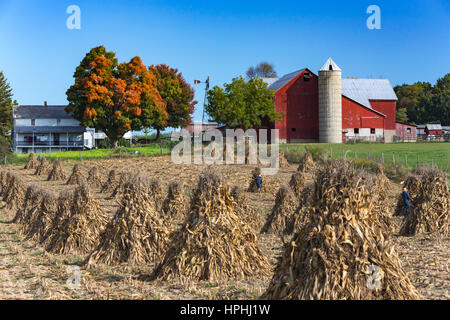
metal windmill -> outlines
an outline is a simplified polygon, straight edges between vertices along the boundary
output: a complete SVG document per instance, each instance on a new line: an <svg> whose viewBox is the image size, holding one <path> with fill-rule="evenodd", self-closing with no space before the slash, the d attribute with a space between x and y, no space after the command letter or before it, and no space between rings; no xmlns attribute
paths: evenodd
<svg viewBox="0 0 450 320"><path fill-rule="evenodd" d="M206 84L205 87L205 93L203 107L202 120L202 124L206 123L205 122L205 116L206 112L205 108L207 103L208 95L209 86L210 80L209 75L204 83L199 80L194 80L194 84L199 84L203 83Z"/></svg>

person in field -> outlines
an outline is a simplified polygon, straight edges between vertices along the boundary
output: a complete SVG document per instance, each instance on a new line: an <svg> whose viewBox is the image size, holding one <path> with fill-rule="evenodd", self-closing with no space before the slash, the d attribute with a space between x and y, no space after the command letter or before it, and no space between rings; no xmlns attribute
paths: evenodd
<svg viewBox="0 0 450 320"><path fill-rule="evenodd" d="M403 190L402 194L403 206L403 215L405 216L409 213L410 209L410 201L412 201L412 198L408 192L406 187L404 187Z"/></svg>
<svg viewBox="0 0 450 320"><path fill-rule="evenodd" d="M256 183L258 190L259 193L261 191L262 183L262 178L260 174L256 179Z"/></svg>

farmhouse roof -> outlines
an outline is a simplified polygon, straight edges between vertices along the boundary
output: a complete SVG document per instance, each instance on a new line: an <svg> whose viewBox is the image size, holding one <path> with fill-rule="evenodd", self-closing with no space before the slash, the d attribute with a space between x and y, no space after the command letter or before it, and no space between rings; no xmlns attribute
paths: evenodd
<svg viewBox="0 0 450 320"><path fill-rule="evenodd" d="M40 105L21 105L13 107L13 118L38 119L69 119L73 117L65 111L66 105L50 105L46 106Z"/></svg>
<svg viewBox="0 0 450 320"><path fill-rule="evenodd" d="M370 102L370 100L398 100L396 95L389 80L387 79L342 79L342 95L343 95L367 107L372 109Z"/></svg>

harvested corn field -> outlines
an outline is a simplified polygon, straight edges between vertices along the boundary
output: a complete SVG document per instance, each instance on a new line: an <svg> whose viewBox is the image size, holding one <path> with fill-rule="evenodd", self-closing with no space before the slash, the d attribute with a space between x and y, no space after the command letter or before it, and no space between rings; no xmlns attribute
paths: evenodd
<svg viewBox="0 0 450 320"><path fill-rule="evenodd" d="M322 164L314 162L314 169L323 181L320 191L313 173L307 168L295 176L298 165L291 164L283 168L274 176L263 176L263 188L260 193L246 190L252 184L255 165L233 165L212 167L219 180L206 174L200 184L199 179L206 165L174 165L168 156L133 159L109 159L80 162L60 161L62 171L69 173L78 165L78 174L88 178L82 184L68 185L65 180L47 180L48 175L37 175L22 166L2 167L0 171L0 189L2 202L0 208L0 266L0 280L0 296L5 299L221 299L300 298L397 299L409 299L417 296L426 299L449 299L448 265L450 248L448 238L440 232L428 233L423 227L415 235L403 236L399 234L405 218L393 217L402 187L399 183L382 180L378 186L369 184L378 180L376 175L361 174L363 181L344 180L338 193L333 193L332 182L325 182ZM281 226L293 228L294 237L284 235L285 244L277 233L259 234L263 222L267 220L277 203L277 193L283 185L287 186L291 183L291 218ZM381 291L370 291L365 284L368 278L367 267L373 264L381 268L386 282ZM311 263L303 274L297 273L298 256L316 256L318 266L322 266L319 254L324 247L330 249L324 257L325 269L315 269ZM273 280L285 278L291 264L294 273L312 285L300 287L296 282L290 291L282 285L275 285ZM83 280L79 290L69 290L66 285L68 266L79 266ZM354 208L355 222L320 213L318 209L329 205L348 216L348 208ZM329 291L332 282L314 291L315 275L319 284L324 274L313 270L324 270L331 282L346 279L348 285ZM127 185L138 177L130 175L120 183L120 175L125 172L140 173L139 191ZM349 243L339 243L341 229L346 231L345 239L362 248L359 255L353 254ZM359 190L362 185L373 191L380 187L379 198ZM309 237L305 245L299 236L301 228L309 228ZM287 257L287 252L293 253L293 262L285 260L280 268L279 258ZM316 196L319 191L325 194L327 189L331 192L327 201ZM358 227L367 239L367 244L361 241L354 227ZM348 269L340 270L335 262L342 258ZM384 206L385 221L379 221L381 202ZM427 208L437 207L433 199L427 203ZM121 183L121 191L114 197L110 197ZM372 231L374 218L380 231ZM315 223L311 223L311 214L317 211ZM348 195L359 201L347 203ZM337 248L344 250L338 259ZM302 297L299 288L306 290ZM389 221L390 229L384 228Z"/></svg>

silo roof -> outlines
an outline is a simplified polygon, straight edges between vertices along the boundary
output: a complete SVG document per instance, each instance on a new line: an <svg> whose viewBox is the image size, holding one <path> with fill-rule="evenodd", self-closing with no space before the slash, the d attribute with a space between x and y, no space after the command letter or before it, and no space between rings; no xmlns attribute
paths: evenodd
<svg viewBox="0 0 450 320"><path fill-rule="evenodd" d="M325 62L325 64L318 70L321 71L342 71L336 63L330 58ZM332 70L330 70L330 65L331 67Z"/></svg>
<svg viewBox="0 0 450 320"><path fill-rule="evenodd" d="M342 79L342 95L343 95L369 108L373 108L372 107L369 100L398 100L396 95L389 80L387 79Z"/></svg>

